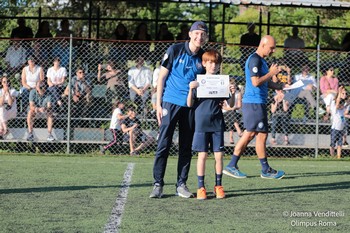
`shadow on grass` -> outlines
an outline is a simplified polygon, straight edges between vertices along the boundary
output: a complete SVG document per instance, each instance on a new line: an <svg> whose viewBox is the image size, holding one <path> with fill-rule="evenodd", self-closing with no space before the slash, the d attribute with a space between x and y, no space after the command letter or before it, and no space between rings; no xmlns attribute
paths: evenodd
<svg viewBox="0 0 350 233"><path fill-rule="evenodd" d="M338 171L334 172L317 172L309 173L291 174L285 174L287 175L283 178L286 179L291 178L304 177L308 177L325 176L331 176L346 175L350 175L350 171Z"/></svg>
<svg viewBox="0 0 350 233"><path fill-rule="evenodd" d="M26 188L6 189L0 189L0 194L4 194L23 193L47 192L66 191L71 191L84 190L91 189L110 188L119 188L122 186L118 185L109 185L107 186L66 186L50 187L30 188Z"/></svg>
<svg viewBox="0 0 350 233"><path fill-rule="evenodd" d="M274 188L252 189L225 191L226 195L227 198L231 197L244 196L251 195L268 194L289 193L293 192L297 193L302 192L323 191L332 190L332 191L339 190L343 190L350 189L350 182L337 182L333 183L329 183L315 184L310 185L294 186L290 186Z"/></svg>

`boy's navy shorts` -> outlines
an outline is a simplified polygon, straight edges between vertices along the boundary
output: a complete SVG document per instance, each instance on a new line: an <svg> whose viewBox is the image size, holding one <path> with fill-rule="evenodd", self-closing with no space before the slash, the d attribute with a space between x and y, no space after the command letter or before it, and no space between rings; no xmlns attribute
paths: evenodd
<svg viewBox="0 0 350 233"><path fill-rule="evenodd" d="M192 145L192 150L198 152L208 152L209 150L209 144L212 151L213 152L223 152L224 150L224 132L219 131L217 132L195 132L194 135Z"/></svg>
<svg viewBox="0 0 350 233"><path fill-rule="evenodd" d="M267 111L266 104L247 103L243 103L242 106L243 121L245 129L250 132L268 132L268 116Z"/></svg>
<svg viewBox="0 0 350 233"><path fill-rule="evenodd" d="M342 141L344 133L343 130L341 130L331 129L331 140L330 147L335 147L337 143L337 146L341 146L343 145L343 141Z"/></svg>

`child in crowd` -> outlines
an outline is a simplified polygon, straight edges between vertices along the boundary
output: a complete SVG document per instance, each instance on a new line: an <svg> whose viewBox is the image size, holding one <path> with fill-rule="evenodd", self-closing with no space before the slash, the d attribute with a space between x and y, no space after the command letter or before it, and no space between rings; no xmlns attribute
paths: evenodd
<svg viewBox="0 0 350 233"><path fill-rule="evenodd" d="M207 198L205 185L204 184L206 159L208 155L209 145L210 145L215 157L215 165L216 181L214 189L214 193L216 194L216 198L224 198L225 196L224 190L222 184L223 158L224 152L224 136L225 124L221 106L224 99L218 98L196 98L196 88L200 85L196 80L189 83L189 91L187 101L187 105L195 108L195 131L193 139L192 148L193 150L198 152L197 168L198 182L197 199L202 200ZM211 74L215 74L218 72L222 59L221 55L215 50L209 50L202 55L202 65L205 67L207 75Z"/></svg>
<svg viewBox="0 0 350 233"><path fill-rule="evenodd" d="M338 90L338 93L336 99L331 102L331 106L330 107L332 123L331 130L331 134L330 155L334 157L336 143L337 145L337 158L340 159L341 157L342 146L343 142L343 138L345 122L344 111L345 113L345 107L344 107L346 99L346 94L347 94L345 89L344 86L340 86Z"/></svg>
<svg viewBox="0 0 350 233"><path fill-rule="evenodd" d="M122 144L123 138L123 133L121 129L121 121L127 118L129 116L127 115L123 115L123 110L125 105L123 101L118 101L114 104L113 109L113 111L111 120L109 128L113 136L113 139L108 145L104 146L100 146L100 152L105 155L105 151L111 147L116 144Z"/></svg>
<svg viewBox="0 0 350 233"><path fill-rule="evenodd" d="M243 132L241 128L240 129L241 115L241 111L240 111L242 104L242 94L240 90L237 86L234 79L230 79L230 88L231 98L228 100L224 100L223 106L222 107L223 111L225 114L225 122L227 123L231 123L232 122L234 124L229 124L228 129L229 127L229 136L230 144L234 144L234 128L240 138L243 134ZM234 107L230 107L230 105L232 106Z"/></svg>
<svg viewBox="0 0 350 233"><path fill-rule="evenodd" d="M3 76L0 80L0 139L4 138L9 132L7 125L7 121L16 117L17 113L16 97L18 96L18 92L16 90L11 87L10 80L5 76Z"/></svg>
<svg viewBox="0 0 350 233"><path fill-rule="evenodd" d="M275 90L276 94L273 98L271 105L272 120L271 131L272 137L270 141L271 146L272 145L277 145L276 138L276 131L277 127L282 129L282 130L284 134L284 145L288 145L289 143L288 135L289 121L289 116L288 112L289 106L289 102L284 99L284 95L282 91Z"/></svg>
<svg viewBox="0 0 350 233"><path fill-rule="evenodd" d="M131 156L135 156L139 155L141 151L150 145L154 142L154 138L149 136L145 133L142 131L141 124L140 120L137 118L137 114L135 109L133 107L129 107L128 110L128 117L125 119L121 121L121 128L123 132L124 133L129 136L130 154Z"/></svg>

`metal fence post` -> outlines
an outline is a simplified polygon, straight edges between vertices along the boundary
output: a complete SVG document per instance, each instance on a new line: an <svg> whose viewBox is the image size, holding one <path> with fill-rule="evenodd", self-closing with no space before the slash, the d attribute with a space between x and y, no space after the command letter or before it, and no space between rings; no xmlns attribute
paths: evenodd
<svg viewBox="0 0 350 233"><path fill-rule="evenodd" d="M317 89L316 94L317 92L316 99L316 104L317 102L316 109L316 132L315 130L316 136L316 141L315 154L315 158L317 158L319 149L319 111L320 90L320 46L319 44L317 45L316 60L317 69L316 67L317 87Z"/></svg>
<svg viewBox="0 0 350 233"><path fill-rule="evenodd" d="M72 64L72 47L73 43L72 34L70 36L69 59L69 79L68 86L69 90L68 95L68 103L67 122L67 152L65 153L69 154L70 152L70 139L71 131L70 127L71 123L71 89Z"/></svg>

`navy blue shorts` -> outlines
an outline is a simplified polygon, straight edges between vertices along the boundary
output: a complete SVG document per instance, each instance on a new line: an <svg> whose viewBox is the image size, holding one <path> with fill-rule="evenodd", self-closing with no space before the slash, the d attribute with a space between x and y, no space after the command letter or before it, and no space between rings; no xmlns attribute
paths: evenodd
<svg viewBox="0 0 350 233"><path fill-rule="evenodd" d="M330 146L333 147L335 147L337 143L337 146L341 146L343 145L343 141L342 141L344 133L344 131L342 130L331 129L331 142Z"/></svg>
<svg viewBox="0 0 350 233"><path fill-rule="evenodd" d="M266 104L245 103L243 103L242 106L243 121L245 129L250 132L268 132L268 116L267 111Z"/></svg>
<svg viewBox="0 0 350 233"><path fill-rule="evenodd" d="M198 152L208 152L209 150L209 144L211 149L214 152L223 152L224 150L224 132L219 131L221 132L195 132L194 135L192 145L192 150Z"/></svg>

